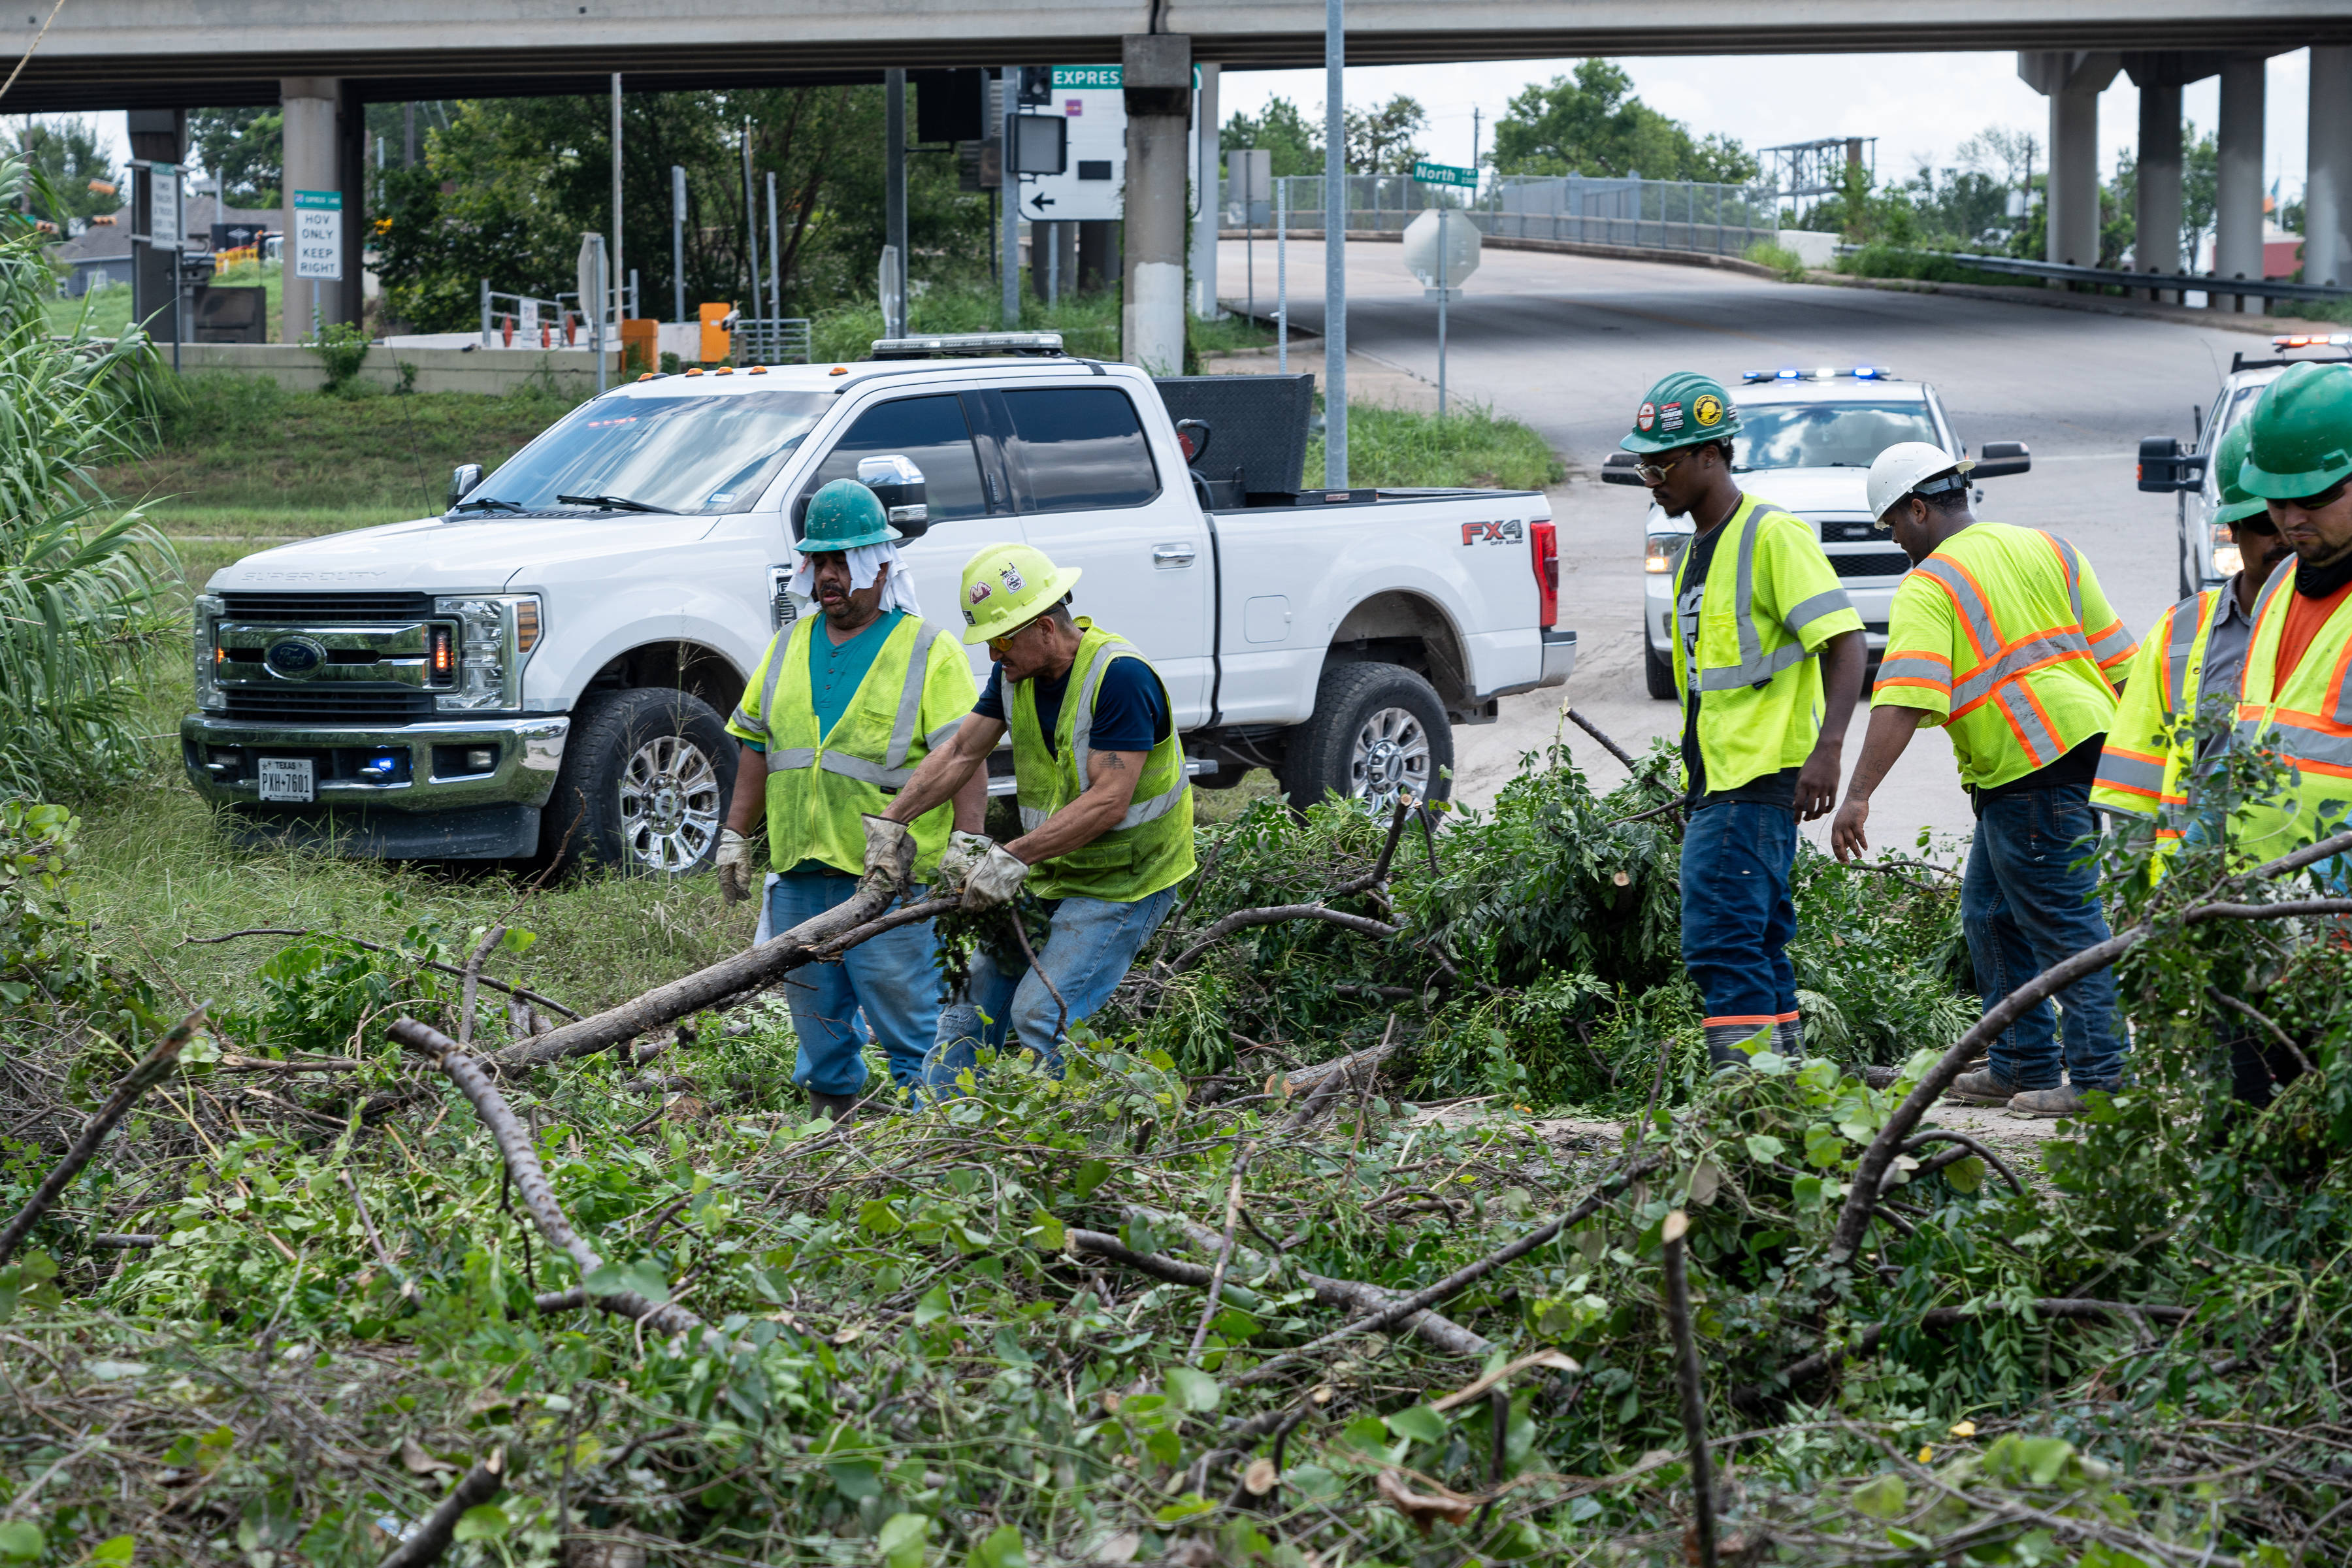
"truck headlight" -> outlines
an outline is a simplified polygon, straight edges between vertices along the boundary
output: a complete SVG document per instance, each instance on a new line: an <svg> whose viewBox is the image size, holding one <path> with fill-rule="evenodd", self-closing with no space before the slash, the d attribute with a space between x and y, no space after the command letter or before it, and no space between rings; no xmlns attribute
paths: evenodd
<svg viewBox="0 0 2352 1568"><path fill-rule="evenodd" d="M208 711L220 711L227 706L219 681L221 653L216 635L219 619L226 614L225 601L219 595L199 595L194 601L192 622L195 699L199 709Z"/></svg>
<svg viewBox="0 0 2352 1568"><path fill-rule="evenodd" d="M1680 533L1651 533L1646 536L1643 572L1650 574L1665 574L1674 571L1682 552L1687 543L1689 536Z"/></svg>
<svg viewBox="0 0 2352 1568"><path fill-rule="evenodd" d="M2226 577L2242 570L2243 563L2242 552L2234 537L2234 530L2227 525L2212 526L2211 570L2215 575Z"/></svg>
<svg viewBox="0 0 2352 1568"><path fill-rule="evenodd" d="M537 595L448 595L435 599L435 616L457 620L459 632L456 689L436 695L438 711L512 710L520 708L523 670L541 637L541 602Z"/></svg>

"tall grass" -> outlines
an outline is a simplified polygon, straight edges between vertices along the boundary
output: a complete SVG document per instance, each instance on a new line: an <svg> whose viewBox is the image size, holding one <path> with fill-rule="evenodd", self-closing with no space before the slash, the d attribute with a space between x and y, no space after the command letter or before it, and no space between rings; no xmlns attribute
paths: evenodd
<svg viewBox="0 0 2352 1568"><path fill-rule="evenodd" d="M141 747L130 713L132 679L142 653L176 623L164 588L178 574L170 547L135 510L119 510L91 477L93 468L134 455L156 398L160 368L144 335L130 331L107 343L91 336L86 319L55 337L45 307L55 282L30 221L11 210L0 218L0 791L49 794L133 767ZM0 208L14 209L26 179L23 163L0 160Z"/></svg>
<svg viewBox="0 0 2352 1568"><path fill-rule="evenodd" d="M1517 420L1496 416L1488 405L1458 403L1445 416L1351 402L1348 413L1349 484L1377 487L1461 487L1538 489L1561 481L1565 467L1536 431ZM1324 471L1324 439L1319 431L1310 440L1304 466L1307 484L1319 483Z"/></svg>

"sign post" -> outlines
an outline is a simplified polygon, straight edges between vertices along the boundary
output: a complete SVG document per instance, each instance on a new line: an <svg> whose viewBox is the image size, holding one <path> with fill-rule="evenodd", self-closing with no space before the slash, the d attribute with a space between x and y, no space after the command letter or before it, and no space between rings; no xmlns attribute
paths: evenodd
<svg viewBox="0 0 2352 1568"><path fill-rule="evenodd" d="M321 333L318 282L342 280L342 194L339 191L298 191L294 193L295 236L295 276L308 280L314 342Z"/></svg>
<svg viewBox="0 0 2352 1568"><path fill-rule="evenodd" d="M184 257L183 240L182 170L174 165L150 163L148 230L152 254L159 252L170 257L173 300L173 365L175 375L181 369L180 342L186 334L184 324L185 292L182 267Z"/></svg>
<svg viewBox="0 0 2352 1568"><path fill-rule="evenodd" d="M1477 266L1477 231L1472 227L1466 257L1457 259L1449 226L1450 208L1441 205L1435 211L1434 289L1438 302L1438 416L1444 416L1447 404L1446 358L1448 302L1457 285ZM1413 179L1423 184L1475 189L1479 179L1475 169L1421 161L1414 163ZM1417 257L1408 254L1408 268L1423 275L1425 284L1430 279ZM1416 219L1412 227L1421 228L1423 220Z"/></svg>

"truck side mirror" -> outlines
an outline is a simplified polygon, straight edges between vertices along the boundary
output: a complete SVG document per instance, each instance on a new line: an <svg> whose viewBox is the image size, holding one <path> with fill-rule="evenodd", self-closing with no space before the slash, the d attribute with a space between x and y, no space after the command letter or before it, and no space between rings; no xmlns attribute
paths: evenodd
<svg viewBox="0 0 2352 1568"><path fill-rule="evenodd" d="M929 525L926 479L919 467L902 453L863 458L857 462L856 479L874 491L885 509L888 522L908 539L919 539L927 532Z"/></svg>
<svg viewBox="0 0 2352 1568"><path fill-rule="evenodd" d="M2167 493L2194 490L2201 487L2210 455L2184 452L2178 437L2146 437L2139 443L2137 489L2142 492Z"/></svg>
<svg viewBox="0 0 2352 1568"><path fill-rule="evenodd" d="M484 470L480 464L467 463L454 467L448 484L446 510L453 510L481 484Z"/></svg>
<svg viewBox="0 0 2352 1568"><path fill-rule="evenodd" d="M1639 459L1633 453L1621 451L1610 454L1605 459L1600 476L1603 484L1640 486L1642 481L1635 470Z"/></svg>
<svg viewBox="0 0 2352 1568"><path fill-rule="evenodd" d="M2031 469L2031 458L2028 447L2021 441L1987 442L1981 449L1979 458L1969 475L1971 480L2025 473Z"/></svg>

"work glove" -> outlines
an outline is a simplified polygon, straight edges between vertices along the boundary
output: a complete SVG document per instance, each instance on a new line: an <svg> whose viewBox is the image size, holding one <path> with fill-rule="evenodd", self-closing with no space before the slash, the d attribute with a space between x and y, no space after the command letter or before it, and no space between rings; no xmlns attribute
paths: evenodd
<svg viewBox="0 0 2352 1568"><path fill-rule="evenodd" d="M1030 872L1031 867L1001 845L992 844L985 858L964 879L961 908L968 911L981 911L1005 904L1012 900Z"/></svg>
<svg viewBox="0 0 2352 1568"><path fill-rule="evenodd" d="M715 860L723 901L732 905L751 897L754 873L750 845L742 834L732 828L722 828Z"/></svg>
<svg viewBox="0 0 2352 1568"><path fill-rule="evenodd" d="M917 846L909 826L870 813L862 817L866 839L861 890L884 888L895 898L904 897L909 889Z"/></svg>
<svg viewBox="0 0 2352 1568"><path fill-rule="evenodd" d="M971 872L982 863L995 845L986 835L956 830L950 834L948 845L940 858L933 881L934 895L961 890Z"/></svg>

